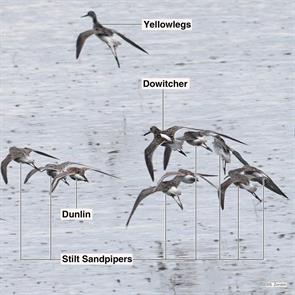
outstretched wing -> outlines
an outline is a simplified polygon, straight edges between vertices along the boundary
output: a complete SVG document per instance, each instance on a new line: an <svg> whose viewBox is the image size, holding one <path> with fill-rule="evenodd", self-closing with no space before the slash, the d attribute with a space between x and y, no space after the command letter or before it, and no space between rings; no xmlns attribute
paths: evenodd
<svg viewBox="0 0 295 295"><path fill-rule="evenodd" d="M172 172L168 172L163 175L159 180L157 183L156 188L157 190L161 184L164 180L165 179L171 176L185 176L185 174L178 171L170 171Z"/></svg>
<svg viewBox="0 0 295 295"><path fill-rule="evenodd" d="M210 175L197 173L195 174L204 180L218 190L218 187L206 178L205 176L209 177L214 176L218 176L216 175Z"/></svg>
<svg viewBox="0 0 295 295"><path fill-rule="evenodd" d="M78 59L81 51L85 42L87 38L91 36L94 32L93 30L87 30L87 31L80 33L77 39L76 44L76 59Z"/></svg>
<svg viewBox="0 0 295 295"><path fill-rule="evenodd" d="M154 139L150 144L145 150L145 161L150 175L153 181L154 181L154 175L152 159L153 158L153 154L156 149L159 145L155 139Z"/></svg>
<svg viewBox="0 0 295 295"><path fill-rule="evenodd" d="M247 161L242 157L240 153L235 150L231 149L232 152L235 157L244 165L249 165Z"/></svg>
<svg viewBox="0 0 295 295"><path fill-rule="evenodd" d="M1 172L3 179L6 185L8 183L7 172L7 167L9 163L13 160L13 157L9 154L8 154L5 159L1 162Z"/></svg>
<svg viewBox="0 0 295 295"><path fill-rule="evenodd" d="M58 158L50 155L46 153L36 150L31 150L34 152L41 155L51 158L59 160Z"/></svg>
<svg viewBox="0 0 295 295"><path fill-rule="evenodd" d="M133 207L126 224L126 228L129 224L130 220L138 206L141 202L144 199L148 196L152 194L157 191L155 185L154 187L146 188L148 189L143 189L138 196L135 202Z"/></svg>
<svg viewBox="0 0 295 295"><path fill-rule="evenodd" d="M171 147L168 145L166 145L165 148L164 152L163 165L165 171L168 165L169 161L172 151Z"/></svg>
<svg viewBox="0 0 295 295"><path fill-rule="evenodd" d="M240 143L245 145L247 144L239 140L225 134L210 130L203 130L206 134L207 132L207 135L218 135L229 139ZM201 130L203 129L199 129Z"/></svg>
<svg viewBox="0 0 295 295"><path fill-rule="evenodd" d="M52 182L50 193L54 193L53 192L56 188L58 184L63 178L67 176L73 175L76 173L74 172L70 173L67 171L65 171L60 173L55 176Z"/></svg>
<svg viewBox="0 0 295 295"><path fill-rule="evenodd" d="M220 205L223 211L224 209L225 193L225 192L229 186L233 183L231 178L229 178L221 184L218 190L218 197L220 197Z"/></svg>
<svg viewBox="0 0 295 295"><path fill-rule="evenodd" d="M120 37L124 40L138 49L146 53L146 54L150 54L149 53L137 44L128 38L124 35L114 30L113 29L113 33L117 34Z"/></svg>
<svg viewBox="0 0 295 295"><path fill-rule="evenodd" d="M25 181L24 179L24 184L26 184L31 177L37 172L42 170L43 169L45 168L43 167L41 167L38 169L35 168L30 171L26 176Z"/></svg>
<svg viewBox="0 0 295 295"><path fill-rule="evenodd" d="M88 170L90 170L101 173L102 174L115 178L119 179L120 178L116 176L102 171L94 168L87 167Z"/></svg>
<svg viewBox="0 0 295 295"><path fill-rule="evenodd" d="M274 192L288 199L287 195L279 188L269 176L267 176L267 177L264 181L264 183L265 187ZM254 178L256 179L252 179L252 181L255 181L263 185L263 178Z"/></svg>

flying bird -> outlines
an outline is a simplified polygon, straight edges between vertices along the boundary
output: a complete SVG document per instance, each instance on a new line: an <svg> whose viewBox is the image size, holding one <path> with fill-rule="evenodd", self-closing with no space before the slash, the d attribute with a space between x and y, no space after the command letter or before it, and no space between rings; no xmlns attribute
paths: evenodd
<svg viewBox="0 0 295 295"><path fill-rule="evenodd" d="M33 175L38 172L42 172L46 171L47 175L53 179L60 173L64 171L67 166L72 165L83 165L75 162L71 162L67 161L59 164L46 164L44 167L34 168L28 173L25 179L24 183L26 184ZM66 177L65 177L61 179L61 180L68 185L70 185L69 184L66 179Z"/></svg>
<svg viewBox="0 0 295 295"><path fill-rule="evenodd" d="M7 173L7 169L8 165L11 161L14 161L18 163L25 164L32 166L34 169L38 169L34 163L34 160L30 159L29 157L31 153L32 152L51 158L55 159L59 159L55 157L43 152L29 148L25 147L26 148L18 148L14 146L9 148L9 152L5 159L1 162L1 172L3 179L6 184L8 183Z"/></svg>
<svg viewBox="0 0 295 295"><path fill-rule="evenodd" d="M215 152L215 153L221 157L224 174L226 174L226 165L231 162L231 154L233 154L242 164L246 164L247 163L240 154L240 153L235 150L226 144L226 143L222 137L218 135L216 135L215 137L214 135L213 148Z"/></svg>
<svg viewBox="0 0 295 295"><path fill-rule="evenodd" d="M243 166L243 167L229 171L228 174L230 176L238 173L244 175L250 180L258 183L265 186L265 187L279 195L280 195L288 199L287 195L281 190L267 174L263 171L255 167L248 164L247 164Z"/></svg>
<svg viewBox="0 0 295 295"><path fill-rule="evenodd" d="M104 174L105 175L115 178L119 178L113 175L94 168L88 167L69 167L64 171L60 173L55 176L52 182L51 191L51 193L55 190L58 184L64 177L68 177L68 176L72 179L76 181L79 181L88 182L88 180L85 174L86 171L89 170Z"/></svg>
<svg viewBox="0 0 295 295"><path fill-rule="evenodd" d="M207 174L196 174L188 170L180 169L176 172L169 172L164 175L159 181L156 186L153 186L142 190L138 196L135 202L128 219L126 224L126 228L128 226L131 219L135 211L140 203L147 197L157 192L162 192L167 195L172 197L179 207L183 210L183 206L180 199L181 191L178 187L181 182L189 184L193 183L196 181L198 181L197 176L200 176L216 188L214 184L213 184L203 176ZM172 175L175 175L173 179L166 181L163 180Z"/></svg>
<svg viewBox="0 0 295 295"><path fill-rule="evenodd" d="M220 205L223 211L224 209L225 193L228 187L232 184L233 184L239 188L244 189L250 193L258 200L261 202L261 200L256 194L257 186L253 185L247 176L244 175L237 172L233 173L231 173L227 178L220 186L218 190L218 196L220 199Z"/></svg>
<svg viewBox="0 0 295 295"><path fill-rule="evenodd" d="M84 44L87 39L88 38L93 35L97 36L101 40L109 47L113 55L116 60L118 66L120 69L120 63L117 54L117 47L122 44L114 37L118 36L133 46L142 51L148 54L148 52L125 36L117 31L109 28L105 27L97 21L97 17L94 11L90 11L85 15L81 17L91 17L93 21L93 28L84 32L80 33L77 39L76 46L76 59L78 59Z"/></svg>

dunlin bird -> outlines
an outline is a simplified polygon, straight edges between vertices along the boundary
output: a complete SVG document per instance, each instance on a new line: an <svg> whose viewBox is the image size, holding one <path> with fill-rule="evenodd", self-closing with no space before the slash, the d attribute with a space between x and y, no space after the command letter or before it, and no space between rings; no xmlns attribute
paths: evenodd
<svg viewBox="0 0 295 295"><path fill-rule="evenodd" d="M71 162L67 161L59 164L46 164L44 167L34 168L28 173L25 179L24 183L27 183L30 178L37 172L42 172L46 171L47 175L50 177L54 179L58 174L64 171L67 166L72 165L83 165L75 162ZM61 179L61 180L68 185L70 185L69 184L66 179L66 177L65 177Z"/></svg>
<svg viewBox="0 0 295 295"><path fill-rule="evenodd" d="M183 182L189 184L193 183L196 181L198 181L197 176L200 176L216 188L216 186L205 178L205 174L196 174L188 170L180 169L176 172L169 172L164 175L159 181L156 186L150 187L142 190L138 196L135 202L129 217L127 221L126 226L128 226L131 219L134 213L138 206L142 201L144 199L148 196L157 192L162 192L172 197L181 209L183 209L182 203L180 199L181 191L178 187L182 181ZM175 175L172 180L164 181L167 177Z"/></svg>
<svg viewBox="0 0 295 295"><path fill-rule="evenodd" d="M98 172L111 177L117 178L119 178L113 175L94 168L88 167L70 167L66 169L66 171L60 173L55 176L53 180L51 189L51 193L55 190L58 184L63 178L68 176L72 179L76 181L81 181L88 182L88 180L86 177L85 172L88 170Z"/></svg>
<svg viewBox="0 0 295 295"><path fill-rule="evenodd" d="M221 184L218 190L218 195L220 198L220 205L223 211L224 207L225 193L228 187L232 184L233 184L238 187L246 190L250 193L258 200L261 202L261 200L256 194L257 186L253 185L247 176L241 174L237 172L233 173L232 172L230 176L228 176L226 180Z"/></svg>
<svg viewBox="0 0 295 295"><path fill-rule="evenodd" d="M280 195L288 199L287 195L282 191L266 173L259 169L255 167L251 166L247 164L240 168L232 170L228 172L229 177L231 177L231 175L240 174L244 175L245 176L251 181L257 182L262 185L264 184L265 187L279 195Z"/></svg>
<svg viewBox="0 0 295 295"><path fill-rule="evenodd" d="M226 174L226 164L231 162L231 154L233 154L242 164L246 164L247 163L240 154L239 152L228 146L222 137L218 135L216 135L215 137L214 135L213 148L215 152L215 153L221 157L224 174Z"/></svg>
<svg viewBox="0 0 295 295"><path fill-rule="evenodd" d="M97 17L94 11L90 11L85 15L81 17L91 17L93 21L93 29L89 30L86 31L80 34L79 35L76 44L76 58L78 59L79 56L86 39L92 35L94 35L107 44L117 62L118 67L120 68L120 65L119 60L117 54L117 47L122 44L117 40L115 38L116 35L123 39L124 40L138 49L148 54L148 52L134 42L132 41L122 34L115 30L108 28L105 27L97 21Z"/></svg>
<svg viewBox="0 0 295 295"><path fill-rule="evenodd" d="M9 148L9 152L5 159L1 162L1 171L3 179L6 184L8 183L7 172L7 168L8 164L12 161L23 164L27 164L31 166L36 169L39 169L34 165L34 160L30 159L29 158L31 152L33 152L50 158L57 159L59 159L46 153L40 151L25 147L26 148L18 148L13 146Z"/></svg>

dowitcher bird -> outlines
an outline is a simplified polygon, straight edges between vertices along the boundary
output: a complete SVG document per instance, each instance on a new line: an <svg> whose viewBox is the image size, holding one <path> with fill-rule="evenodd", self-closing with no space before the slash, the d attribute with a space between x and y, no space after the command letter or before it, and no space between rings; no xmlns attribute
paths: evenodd
<svg viewBox="0 0 295 295"><path fill-rule="evenodd" d="M245 176L251 181L257 182L260 184L265 186L265 187L279 195L280 195L288 199L287 195L282 191L266 173L259 169L249 165L247 164L243 166L243 167L229 171L228 174L230 178L232 176L230 175L240 174Z"/></svg>
<svg viewBox="0 0 295 295"><path fill-rule="evenodd" d="M237 151L232 148L228 146L222 137L218 135L216 135L215 137L214 135L213 148L215 152L215 153L221 157L224 174L226 174L226 164L230 163L231 161L231 154L232 154L244 165L248 163L243 159L243 157Z"/></svg>
<svg viewBox="0 0 295 295"><path fill-rule="evenodd" d="M117 40L116 41L115 37L118 36L124 40L138 49L148 54L148 52L125 36L117 31L109 28L104 27L104 26L97 21L97 17L94 11L90 11L85 15L81 17L91 17L93 21L93 28L84 32L79 34L76 44L76 58L78 59L79 56L86 39L92 35L94 35L107 44L117 62L118 67L120 68L120 65L119 60L117 54L117 47L122 44Z"/></svg>
<svg viewBox="0 0 295 295"><path fill-rule="evenodd" d="M31 153L32 152L51 158L55 159L59 159L55 157L43 152L29 148L25 147L26 148L18 148L13 146L9 148L9 152L5 159L1 162L1 171L3 179L6 184L8 183L7 172L7 168L8 164L12 161L23 164L27 164L31 166L36 169L38 169L34 163L34 160L30 159L29 157Z"/></svg>
<svg viewBox="0 0 295 295"><path fill-rule="evenodd" d="M64 171L67 166L72 165L82 165L82 164L74 162L70 162L69 161L58 164L46 164L44 167L34 168L28 173L25 179L24 183L27 183L30 178L37 172L42 172L46 171L47 175L53 179L60 173ZM61 179L61 180L68 185L70 185L69 184L66 179L66 177L65 177Z"/></svg>
<svg viewBox="0 0 295 295"><path fill-rule="evenodd" d="M196 174L188 170L180 169L176 172L169 172L164 175L159 181L156 186L153 186L142 190L138 196L135 202L126 224L127 227L135 211L140 203L148 196L160 191L167 195L171 196L181 209L184 209L181 200L180 201L181 190L178 188L181 182L189 184L193 183L196 181L198 181L197 176L201 177L216 188L216 186L205 178L205 174L199 174L201 173ZM166 181L163 180L172 175L175 175L173 179ZM207 175L210 176L212 175Z"/></svg>
<svg viewBox="0 0 295 295"><path fill-rule="evenodd" d="M64 177L68 177L68 176L72 179L76 181L79 181L88 182L88 180L85 174L86 171L89 170L104 174L105 175L116 178L119 178L113 175L94 168L88 167L69 167L64 171L56 175L53 180L51 189L51 193L55 190L58 184Z"/></svg>
<svg viewBox="0 0 295 295"><path fill-rule="evenodd" d="M172 151L175 150L182 154L186 156L182 149L182 145L180 141L175 140L174 136L177 131L181 129L187 127L178 126L174 126L169 128L165 130L161 130L155 126L152 126L148 132L143 135L145 136L151 133L154 135L153 141L149 145L145 150L145 160L148 170L153 181L154 181L154 173L152 159L154 151L160 146L165 146L163 165L164 165L164 171L167 167Z"/></svg>
<svg viewBox="0 0 295 295"><path fill-rule="evenodd" d="M218 197L220 197L220 205L223 211L224 207L225 193L228 187L232 184L233 184L238 187L246 190L250 193L258 200L261 202L261 200L256 194L257 186L252 184L248 177L245 175L241 174L237 172L232 172L227 178L220 186L218 190Z"/></svg>

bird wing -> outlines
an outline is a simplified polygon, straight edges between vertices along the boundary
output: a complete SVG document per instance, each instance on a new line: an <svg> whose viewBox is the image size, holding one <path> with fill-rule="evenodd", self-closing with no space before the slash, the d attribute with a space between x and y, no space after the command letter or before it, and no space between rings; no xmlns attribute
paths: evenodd
<svg viewBox="0 0 295 295"><path fill-rule="evenodd" d="M51 189L50 193L52 193L56 188L58 184L61 180L62 179L67 176L73 175L77 174L75 172L71 172L65 171L60 173L55 176L52 182Z"/></svg>
<svg viewBox="0 0 295 295"><path fill-rule="evenodd" d="M252 181L254 181L260 183L262 186L264 180L264 186L270 190L278 194L283 196L288 199L287 195L278 187L270 177L266 175L268 177L263 180L263 178L261 177L252 179Z"/></svg>
<svg viewBox="0 0 295 295"><path fill-rule="evenodd" d="M231 149L232 152L235 157L244 165L249 165L247 161L242 157L240 153L233 149Z"/></svg>
<svg viewBox="0 0 295 295"><path fill-rule="evenodd" d="M196 175L203 179L204 180L218 190L218 187L206 178L205 175L208 177L215 176L217 175L209 175L196 173Z"/></svg>
<svg viewBox="0 0 295 295"><path fill-rule="evenodd" d="M164 180L165 179L171 176L184 176L186 175L182 173L177 171L173 171L175 172L167 172L161 177L157 183L156 188L157 190L161 184Z"/></svg>
<svg viewBox="0 0 295 295"><path fill-rule="evenodd" d="M119 31L112 30L114 34L115 33L116 34L124 40L138 49L146 53L146 54L150 54L149 53L137 44L128 38L124 35L118 32Z"/></svg>
<svg viewBox="0 0 295 295"><path fill-rule="evenodd" d="M130 220L138 206L141 202L144 199L148 196L152 194L157 191L158 191L155 186L154 186L142 190L138 196L134 204L128 219L126 224L126 228L129 224Z"/></svg>
<svg viewBox="0 0 295 295"><path fill-rule="evenodd" d="M90 170L101 173L108 176L119 179L120 178L116 176L102 171L95 168L87 167L85 167L85 169Z"/></svg>
<svg viewBox="0 0 295 295"><path fill-rule="evenodd" d="M24 183L25 185L28 181L36 172L41 171L43 171L41 170L45 168L43 167L38 168L40 169L33 168L26 176L25 181L24 179Z"/></svg>
<svg viewBox="0 0 295 295"><path fill-rule="evenodd" d="M59 160L58 158L50 155L46 153L36 150L31 149L33 150L32 151L38 154L51 158Z"/></svg>
<svg viewBox="0 0 295 295"><path fill-rule="evenodd" d="M225 134L210 130L205 130L199 129L202 131L207 135L212 135L210 136L218 135L229 139L240 143L245 145L247 144L239 140L229 136Z"/></svg>
<svg viewBox="0 0 295 295"><path fill-rule="evenodd" d="M220 205L223 211L224 209L225 193L225 192L227 189L233 182L232 178L229 178L221 184L218 190L218 197L220 197Z"/></svg>
<svg viewBox="0 0 295 295"><path fill-rule="evenodd" d="M165 171L168 165L169 161L172 151L171 147L168 145L165 146L164 154L163 163L164 169Z"/></svg>
<svg viewBox="0 0 295 295"><path fill-rule="evenodd" d="M3 179L6 185L8 183L7 172L7 167L9 163L13 160L15 159L9 154L8 154L5 159L1 162L1 172Z"/></svg>
<svg viewBox="0 0 295 295"><path fill-rule="evenodd" d="M153 140L150 144L145 150L145 161L150 175L153 181L154 181L154 175L152 159L153 158L153 154L156 149L159 145L160 143L158 144L156 139L153 139Z"/></svg>
<svg viewBox="0 0 295 295"><path fill-rule="evenodd" d="M91 36L91 35L95 33L94 32L93 30L87 30L87 31L80 33L77 39L76 44L76 59L78 59L81 51L85 42L87 38Z"/></svg>

